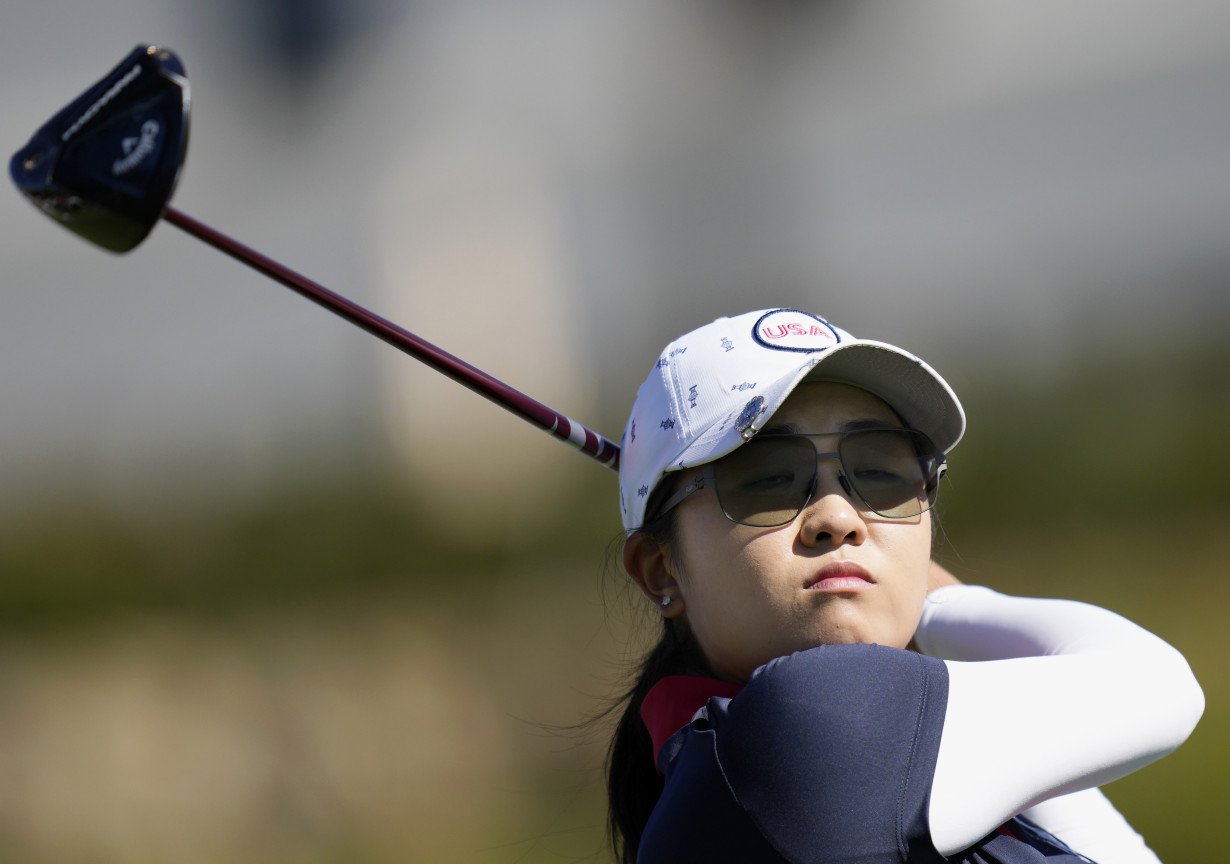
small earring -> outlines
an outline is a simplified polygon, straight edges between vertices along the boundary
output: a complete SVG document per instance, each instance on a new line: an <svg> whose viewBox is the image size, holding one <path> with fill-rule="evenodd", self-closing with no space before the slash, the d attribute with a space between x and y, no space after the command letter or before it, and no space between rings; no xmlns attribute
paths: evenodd
<svg viewBox="0 0 1230 864"><path fill-rule="evenodd" d="M668 594L661 599L660 604L663 608L668 607L671 603L673 598Z"/></svg>

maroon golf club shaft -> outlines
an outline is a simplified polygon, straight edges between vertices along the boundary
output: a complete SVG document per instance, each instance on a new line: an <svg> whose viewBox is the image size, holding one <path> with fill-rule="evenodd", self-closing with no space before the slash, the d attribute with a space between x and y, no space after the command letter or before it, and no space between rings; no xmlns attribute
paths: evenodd
<svg viewBox="0 0 1230 864"><path fill-rule="evenodd" d="M620 450L618 445L583 425L554 410L410 332L226 235L171 207L167 207L162 215L165 220L241 262L270 277L483 396L614 470L618 470Z"/></svg>

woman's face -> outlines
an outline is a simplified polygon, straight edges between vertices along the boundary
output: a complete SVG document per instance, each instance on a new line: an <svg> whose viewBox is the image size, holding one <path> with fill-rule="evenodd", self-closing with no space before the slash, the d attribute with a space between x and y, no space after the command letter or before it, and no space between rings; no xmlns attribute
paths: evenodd
<svg viewBox="0 0 1230 864"><path fill-rule="evenodd" d="M677 508L675 541L672 558L681 614L717 675L745 681L756 667L775 657L827 643L874 643L902 648L909 644L918 623L924 601L931 542L930 512L909 519L888 519L867 511L843 491L836 461L820 461L816 495L791 523L775 528L759 528L733 523L725 517L711 488L685 499ZM901 422L884 401L860 389L834 382L801 384L773 416L767 429L806 433L835 432L852 423L872 421L898 426ZM837 435L813 439L821 452L836 450ZM685 483L697 468L682 478Z"/></svg>

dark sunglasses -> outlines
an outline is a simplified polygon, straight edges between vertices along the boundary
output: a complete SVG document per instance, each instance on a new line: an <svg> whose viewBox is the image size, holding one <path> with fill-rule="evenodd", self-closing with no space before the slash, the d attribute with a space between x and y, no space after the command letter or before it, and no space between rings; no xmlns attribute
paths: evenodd
<svg viewBox="0 0 1230 864"><path fill-rule="evenodd" d="M934 506L939 480L946 468L944 456L923 432L897 427L877 427L825 433L789 434L764 433L710 464L696 479L669 497L657 512L662 515L699 490L712 486L725 516L733 522L756 527L776 527L792 522L814 497L818 482L818 465L821 460L836 460L839 464L838 480L846 494L857 504L884 518L903 519L917 516ZM812 439L838 436L836 452L820 452Z"/></svg>

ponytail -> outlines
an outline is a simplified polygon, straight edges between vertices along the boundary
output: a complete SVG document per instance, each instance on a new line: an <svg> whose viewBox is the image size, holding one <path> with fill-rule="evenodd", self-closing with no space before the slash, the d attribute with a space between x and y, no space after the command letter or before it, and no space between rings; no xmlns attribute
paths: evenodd
<svg viewBox="0 0 1230 864"><path fill-rule="evenodd" d="M642 833L663 789L664 779L655 766L652 740L640 716L640 707L648 691L662 678L674 674L695 674L704 670L704 662L697 650L678 636L670 620L663 619L663 635L641 663L634 685L621 697L620 704L626 703L615 730L607 755L608 829L616 860L624 864L634 864Z"/></svg>
<svg viewBox="0 0 1230 864"><path fill-rule="evenodd" d="M656 645L642 660L636 672L633 684L609 710L615 711L622 707L607 755L608 832L615 859L622 864L634 864L644 829L663 789L664 779L655 766L652 740L639 714L642 702L651 688L664 677L677 674L708 674L708 665L684 625L663 617L661 635ZM641 530L654 542L669 548L674 537L673 510L646 521ZM676 486L672 478L660 484L651 497L646 512L652 515Z"/></svg>

